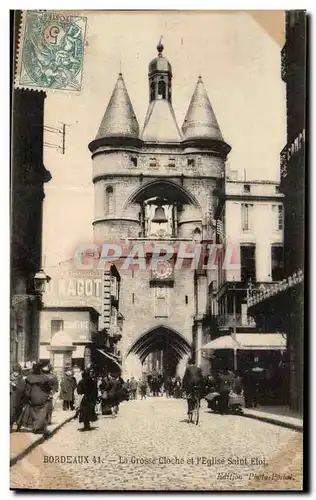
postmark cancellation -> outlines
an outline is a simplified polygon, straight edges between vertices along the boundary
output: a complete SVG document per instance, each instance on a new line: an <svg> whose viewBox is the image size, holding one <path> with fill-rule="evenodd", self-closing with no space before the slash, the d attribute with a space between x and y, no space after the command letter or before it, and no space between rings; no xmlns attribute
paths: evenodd
<svg viewBox="0 0 316 500"><path fill-rule="evenodd" d="M82 87L83 64L86 26L87 17L68 15L64 13L59 13L39 11L24 11L19 38L18 58L15 77L15 87L36 90L58 90L80 92Z"/></svg>

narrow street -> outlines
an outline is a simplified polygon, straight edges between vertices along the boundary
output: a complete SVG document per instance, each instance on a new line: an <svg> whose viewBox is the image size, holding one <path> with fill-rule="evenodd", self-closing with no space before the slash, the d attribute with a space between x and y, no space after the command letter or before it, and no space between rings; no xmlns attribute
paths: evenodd
<svg viewBox="0 0 316 500"><path fill-rule="evenodd" d="M302 478L302 434L288 429L239 416L208 413L203 402L199 426L186 423L186 401L162 398L149 398L144 401L137 400L123 403L117 418L100 416L90 432L82 432L77 420L69 422L55 435L11 468L11 488L117 490L175 490L280 489L300 490Z"/></svg>

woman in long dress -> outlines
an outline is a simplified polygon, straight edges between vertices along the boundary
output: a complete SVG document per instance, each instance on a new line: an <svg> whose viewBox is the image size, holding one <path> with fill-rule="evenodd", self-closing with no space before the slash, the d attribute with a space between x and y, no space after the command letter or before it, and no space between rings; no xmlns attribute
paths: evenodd
<svg viewBox="0 0 316 500"><path fill-rule="evenodd" d="M79 423L84 423L84 430L91 430L90 422L97 421L97 416L95 410L95 406L97 402L98 392L97 381L94 372L91 370L87 370L82 374L82 378L78 385L77 390L77 394L82 395L82 399L80 403L79 414Z"/></svg>

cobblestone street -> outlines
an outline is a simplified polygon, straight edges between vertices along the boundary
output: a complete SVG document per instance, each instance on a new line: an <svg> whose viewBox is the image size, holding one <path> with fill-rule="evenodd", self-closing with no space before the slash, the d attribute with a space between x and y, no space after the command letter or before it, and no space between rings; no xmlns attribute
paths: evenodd
<svg viewBox="0 0 316 500"><path fill-rule="evenodd" d="M186 423L186 401L162 398L149 398L144 401L137 400L123 403L117 418L100 416L90 432L82 432L77 420L68 423L55 435L11 468L11 488L117 490L182 490L279 489L300 490L302 486L302 434L288 429L239 416L227 415L223 416L209 413L203 408L199 426ZM64 460L69 463L59 463Z"/></svg>

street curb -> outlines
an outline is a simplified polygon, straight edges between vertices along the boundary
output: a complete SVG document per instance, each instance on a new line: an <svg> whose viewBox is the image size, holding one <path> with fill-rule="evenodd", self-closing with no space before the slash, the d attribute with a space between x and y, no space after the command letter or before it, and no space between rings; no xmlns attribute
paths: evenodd
<svg viewBox="0 0 316 500"><path fill-rule="evenodd" d="M261 415L250 414L242 413L242 416L253 419L276 425L294 430L298 432L303 432L303 424L297 424L289 422L284 421L277 418L265 417Z"/></svg>
<svg viewBox="0 0 316 500"><path fill-rule="evenodd" d="M57 425L52 431L50 431L48 435L43 435L39 436L36 440L31 443L22 451L16 455L11 458L10 459L10 467L14 465L20 460L23 458L35 448L39 445L43 443L45 441L49 439L59 430L67 423L76 418L76 414L74 414L66 419L62 422Z"/></svg>

